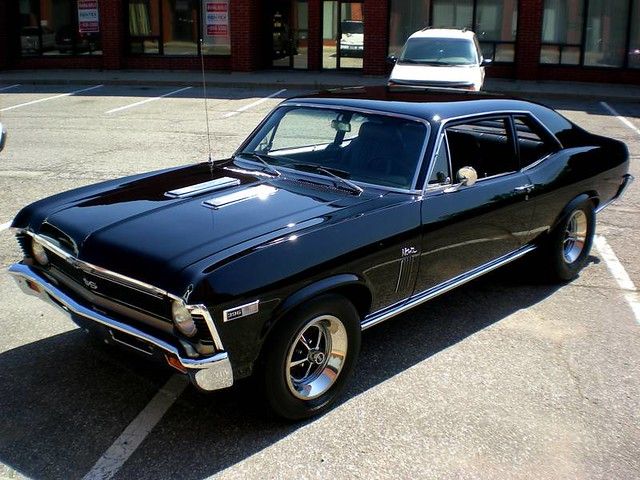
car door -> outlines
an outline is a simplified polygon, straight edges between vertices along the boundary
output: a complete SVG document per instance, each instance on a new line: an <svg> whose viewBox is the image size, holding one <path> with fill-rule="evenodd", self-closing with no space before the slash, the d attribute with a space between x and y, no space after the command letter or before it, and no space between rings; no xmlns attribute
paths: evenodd
<svg viewBox="0 0 640 480"><path fill-rule="evenodd" d="M430 166L421 210L422 230L420 264L414 294L433 288L449 280L516 251L528 241L533 210L528 201L529 179L519 166L511 119L507 114L447 123L438 139L434 157ZM479 175L475 185L464 186L455 176L461 167L473 167Z"/></svg>

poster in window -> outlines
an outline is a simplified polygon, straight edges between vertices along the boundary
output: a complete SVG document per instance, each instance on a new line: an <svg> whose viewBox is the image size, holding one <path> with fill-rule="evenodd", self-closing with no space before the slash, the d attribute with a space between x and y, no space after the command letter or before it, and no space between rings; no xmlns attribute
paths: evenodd
<svg viewBox="0 0 640 480"><path fill-rule="evenodd" d="M228 54L230 50L229 21L229 0L216 0L214 1L207 1L203 2L203 15L204 19L203 26L205 53L214 54Z"/></svg>
<svg viewBox="0 0 640 480"><path fill-rule="evenodd" d="M78 16L78 23L79 33L99 33L99 23L98 0L77 0Z"/></svg>

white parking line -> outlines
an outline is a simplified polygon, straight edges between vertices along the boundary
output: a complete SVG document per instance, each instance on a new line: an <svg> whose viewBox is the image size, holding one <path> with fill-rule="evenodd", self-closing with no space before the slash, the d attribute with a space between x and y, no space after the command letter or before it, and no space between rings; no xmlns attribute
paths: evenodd
<svg viewBox="0 0 640 480"><path fill-rule="evenodd" d="M150 98L128 105L121 107L115 108L104 113L109 114L114 113L120 111L138 106L144 104L164 98L193 88L193 87L189 86L189 87L182 88L159 96Z"/></svg>
<svg viewBox="0 0 640 480"><path fill-rule="evenodd" d="M244 106L234 111L224 114L222 118L228 118L236 115L267 101L267 100L276 96L286 91L286 89L282 89L256 101L250 104Z"/></svg>
<svg viewBox="0 0 640 480"><path fill-rule="evenodd" d="M89 91L103 87L101 83L100 85L90 87L74 91L40 99L16 105L10 107L6 107L0 110L2 112L11 110L43 102L63 97L70 96L80 93L84 92Z"/></svg>
<svg viewBox="0 0 640 480"><path fill-rule="evenodd" d="M131 423L125 429L122 433L83 478L83 480L92 480L96 479L105 480L112 478L148 435L183 391L188 384L186 377L179 375L173 375Z"/></svg>
<svg viewBox="0 0 640 480"><path fill-rule="evenodd" d="M636 287L621 263L606 240L604 236L596 235L594 241L596 247L618 285L624 292L625 299L631 308L635 316L636 322L640 325L640 298Z"/></svg>
<svg viewBox="0 0 640 480"><path fill-rule="evenodd" d="M7 222L2 224L0 224L0 231L2 231L8 229L11 225L12 221Z"/></svg>
<svg viewBox="0 0 640 480"><path fill-rule="evenodd" d="M628 127L634 131L640 136L640 130L627 119L619 114L614 108L610 106L607 102L602 101L599 103L621 122Z"/></svg>
<svg viewBox="0 0 640 480"><path fill-rule="evenodd" d="M2 87L1 86L0 91L4 91L15 88L21 85L22 84L20 84L9 85L11 86Z"/></svg>

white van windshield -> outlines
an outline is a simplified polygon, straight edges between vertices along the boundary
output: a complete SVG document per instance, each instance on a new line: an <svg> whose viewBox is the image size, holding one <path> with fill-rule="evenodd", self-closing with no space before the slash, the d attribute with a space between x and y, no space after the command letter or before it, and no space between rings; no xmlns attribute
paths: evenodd
<svg viewBox="0 0 640 480"><path fill-rule="evenodd" d="M471 65L479 63L478 55L474 43L468 39L448 38L409 38L406 43L398 63L434 65Z"/></svg>

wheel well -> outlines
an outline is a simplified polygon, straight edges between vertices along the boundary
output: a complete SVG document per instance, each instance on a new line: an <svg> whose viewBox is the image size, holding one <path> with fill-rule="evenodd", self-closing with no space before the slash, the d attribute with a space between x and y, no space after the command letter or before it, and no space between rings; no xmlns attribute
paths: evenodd
<svg viewBox="0 0 640 480"><path fill-rule="evenodd" d="M372 297L371 293L366 286L354 284L352 285L345 285L322 293L333 293L341 295L347 298L355 307L361 319L365 317L370 312L372 301Z"/></svg>

